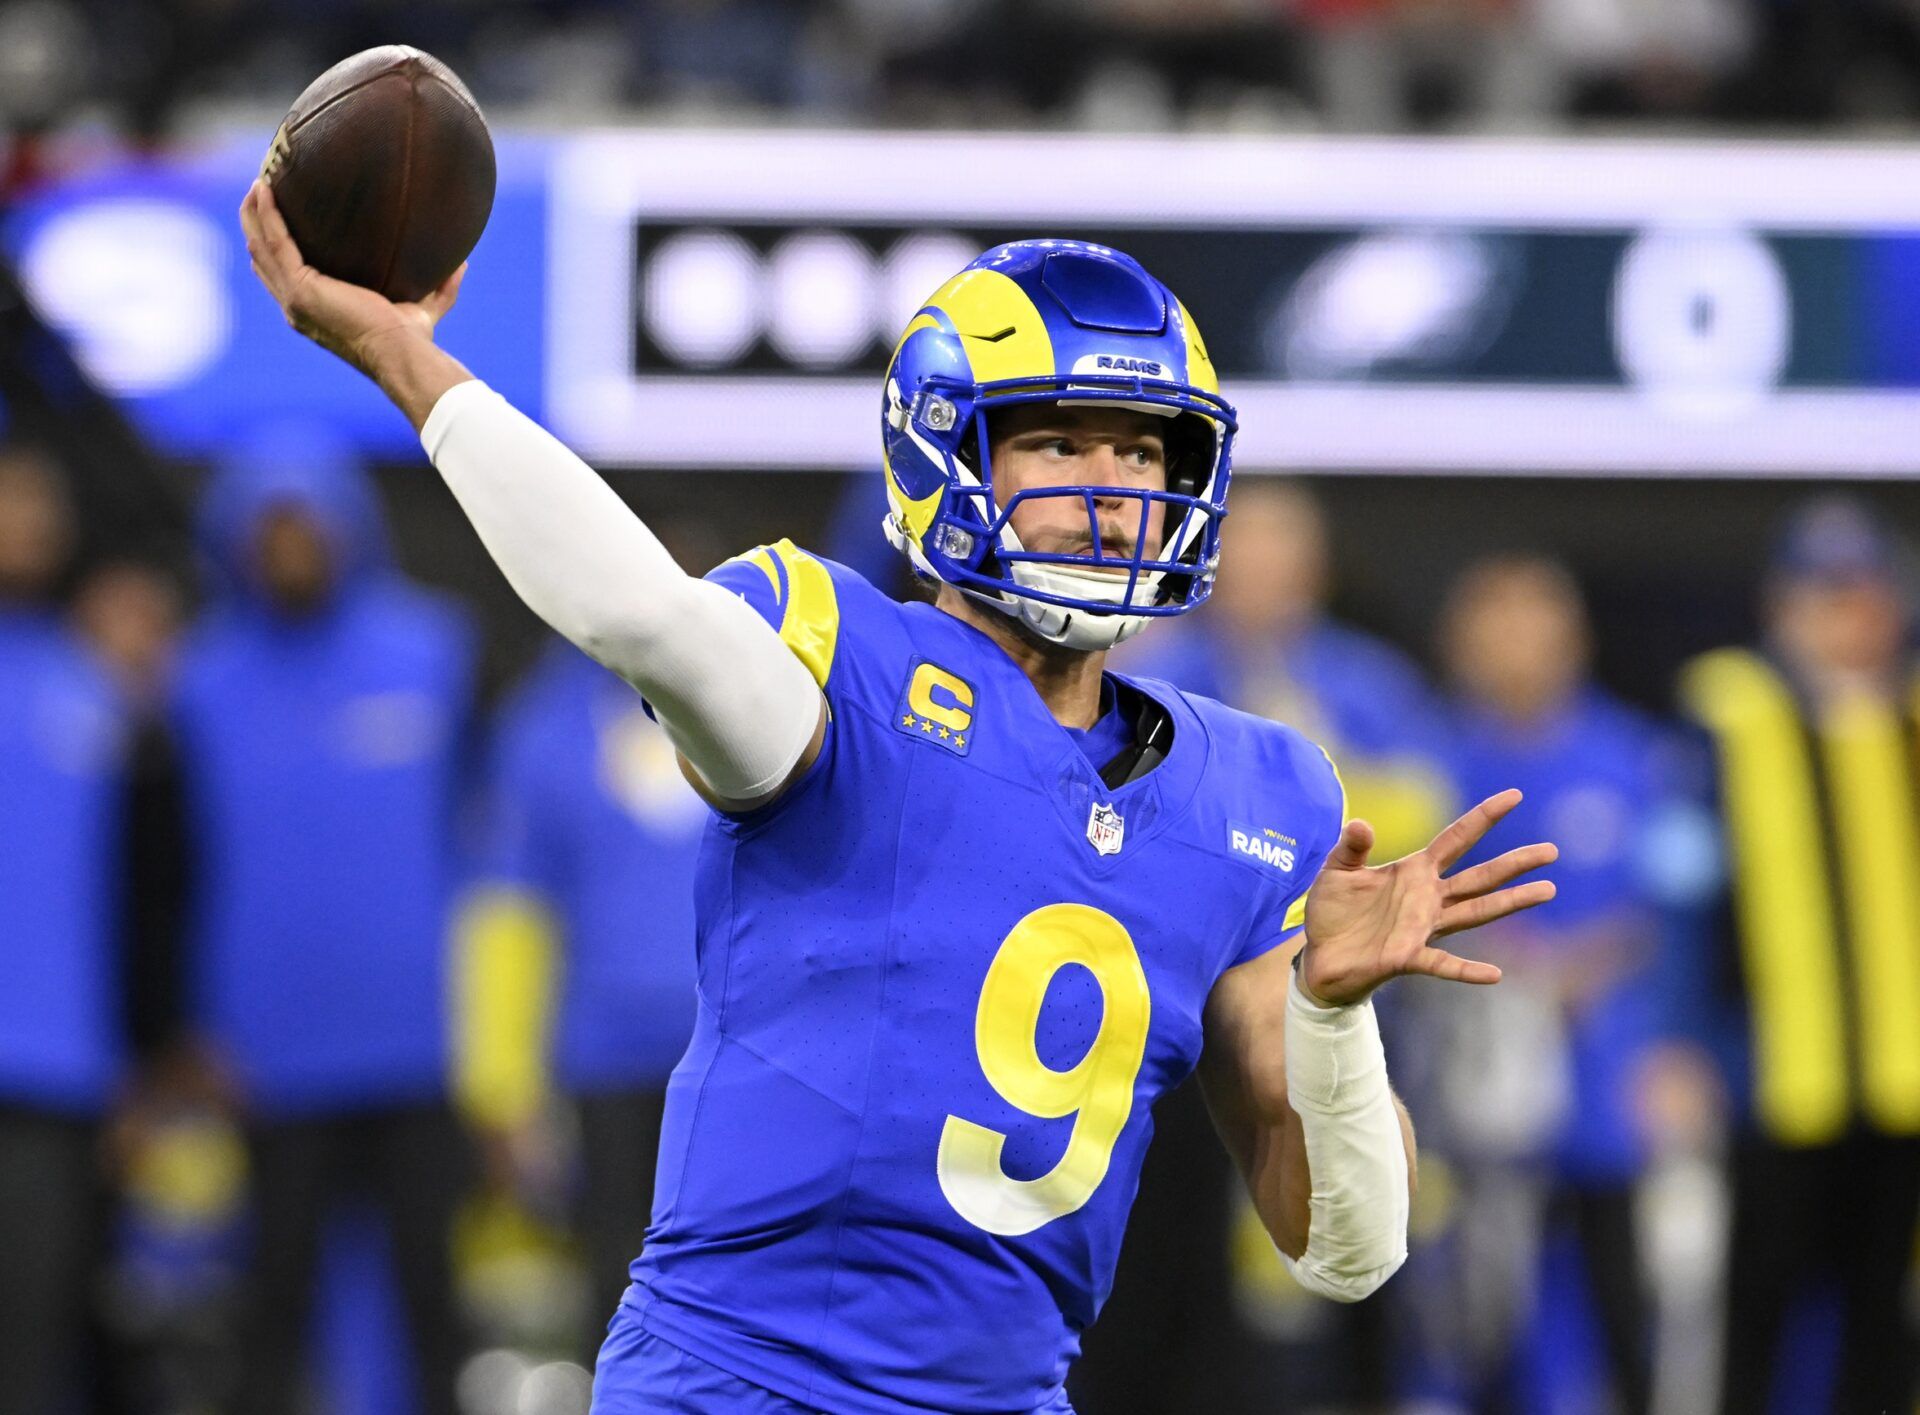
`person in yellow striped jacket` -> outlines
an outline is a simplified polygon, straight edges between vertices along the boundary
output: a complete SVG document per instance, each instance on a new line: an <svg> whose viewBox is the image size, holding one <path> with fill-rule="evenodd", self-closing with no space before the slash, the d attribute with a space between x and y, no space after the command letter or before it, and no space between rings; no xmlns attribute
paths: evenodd
<svg viewBox="0 0 1920 1415"><path fill-rule="evenodd" d="M1788 1309L1818 1282L1835 1281L1843 1299L1843 1335L1833 1411L1912 1411L1915 1397L1915 1340L1900 1297L1912 1260L1920 1194L1920 668L1911 649L1912 611L1900 548L1861 505L1826 499L1799 512L1781 540L1763 595L1764 648L1713 650L1686 666L1680 701L1712 741L1729 875L1728 930L1742 985L1746 1058L1740 1083L1744 1115L1734 1159L1734 1207L1722 1408L1730 1415L1767 1410Z"/></svg>

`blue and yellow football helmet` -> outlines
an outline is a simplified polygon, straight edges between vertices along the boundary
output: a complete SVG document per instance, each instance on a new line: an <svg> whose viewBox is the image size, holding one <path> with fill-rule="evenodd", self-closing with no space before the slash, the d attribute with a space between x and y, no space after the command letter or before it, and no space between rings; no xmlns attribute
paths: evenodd
<svg viewBox="0 0 1920 1415"><path fill-rule="evenodd" d="M882 421L891 538L921 573L1019 619L1049 641L1080 649L1109 648L1156 617L1181 614L1208 597L1215 573L1236 424L1200 335L1174 294L1130 257L1106 247L1068 240L1025 240L993 248L940 288L909 323L888 370ZM1036 402L1111 404L1168 417L1166 490L1071 485L1020 490L999 506L994 489L987 418L994 410ZM1049 553L1024 548L1010 525L1014 508L1031 497L1067 497L1085 502L1092 520L1094 496L1138 503L1143 533L1152 502L1166 503L1165 532L1157 549L1138 536L1132 553Z"/></svg>

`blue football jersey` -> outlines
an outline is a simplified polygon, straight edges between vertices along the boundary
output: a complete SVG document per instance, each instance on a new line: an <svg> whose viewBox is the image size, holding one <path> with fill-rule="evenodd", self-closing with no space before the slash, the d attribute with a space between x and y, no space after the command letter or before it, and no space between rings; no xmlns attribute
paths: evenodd
<svg viewBox="0 0 1920 1415"><path fill-rule="evenodd" d="M1294 731L1150 680L1124 680L1165 707L1175 729L1169 755L1141 779L1110 791L1014 660L983 632L926 604L897 604L850 571L780 543L725 564L712 577L752 602L823 685L832 720L818 764L771 808L711 825L697 872L699 1011L693 1043L671 1079L655 1210L622 1317L748 1381L834 1415L1027 1412L1064 1406L1063 1377L1109 1289L1158 1099L1192 1072L1202 1047L1202 1010L1218 976L1297 932L1306 889L1341 830L1342 791L1327 756Z"/></svg>

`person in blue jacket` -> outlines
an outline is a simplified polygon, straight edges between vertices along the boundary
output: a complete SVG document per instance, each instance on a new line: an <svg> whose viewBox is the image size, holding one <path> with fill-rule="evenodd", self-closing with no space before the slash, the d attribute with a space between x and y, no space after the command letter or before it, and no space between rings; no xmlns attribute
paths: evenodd
<svg viewBox="0 0 1920 1415"><path fill-rule="evenodd" d="M106 669L60 617L53 597L74 545L74 522L64 487L52 464L19 445L0 448L0 1252L5 1254L5 1281L0 1283L0 1411L56 1411L74 1389L98 1255L101 1125L123 1080L127 1058L121 1011L122 822L128 715Z"/></svg>
<svg viewBox="0 0 1920 1415"><path fill-rule="evenodd" d="M568 1098L577 1114L580 1146L576 1217L592 1290L582 1354L589 1362L604 1336L606 1314L617 1307L652 1210L655 1165L668 1078L693 1033L696 1005L694 869L709 812L680 774L673 746L629 686L568 644L555 643L507 704L499 721L489 785L489 838L484 890L464 916L469 1027L461 1068L465 1101L485 1133L510 1138L531 1128L554 1093ZM520 1021L530 1003L543 1015Z"/></svg>
<svg viewBox="0 0 1920 1415"><path fill-rule="evenodd" d="M1469 794L1488 780L1512 781L1526 794L1516 813L1561 842L1555 910L1489 931L1489 942L1509 969L1498 1015L1462 1014L1444 1067L1463 1152L1480 1160L1481 1197L1507 1196L1480 1235L1504 1227L1516 1288L1512 1321L1522 1321L1538 1274L1525 1212L1539 1201L1549 1232L1571 1231L1603 1340L1614 1409L1640 1415L1650 1403L1650 1321L1641 1281L1634 1218L1634 1189L1649 1159L1641 1112L1642 1081L1660 1043L1662 1016L1653 978L1661 924L1648 862L1667 792L1658 778L1668 734L1591 680L1588 618L1578 586L1564 567L1543 558L1515 556L1485 560L1467 568L1449 593L1442 619L1443 653L1456 694L1449 763L1460 790ZM1550 1399L1520 1394L1517 1408L1543 1408ZM1534 1372L1505 1373L1524 1387Z"/></svg>
<svg viewBox="0 0 1920 1415"><path fill-rule="evenodd" d="M1220 575L1208 614L1175 625L1164 640L1148 640L1139 660L1171 681L1272 720L1288 722L1324 742L1339 762L1351 809L1374 825L1384 857L1417 848L1447 817L1453 798L1442 769L1441 711L1419 667L1396 647L1330 614L1333 573L1325 515L1316 497L1298 482L1248 478L1236 485L1233 519L1223 528L1223 556L1231 558L1231 572Z"/></svg>
<svg viewBox="0 0 1920 1415"><path fill-rule="evenodd" d="M1335 574L1326 515L1316 496L1300 481L1243 475L1233 485L1233 510L1222 531L1222 569L1206 612L1170 623L1122 650L1145 671L1265 718L1294 725L1325 745L1338 764L1350 811L1374 825L1382 858L1415 851L1449 816L1454 799L1443 772L1438 703L1418 666L1395 646L1335 617L1329 609ZM1089 1336L1072 1380L1086 1406L1123 1413L1211 1409L1232 1398L1279 1406L1334 1400L1362 1403L1384 1398L1382 1348L1399 1293L1359 1308L1310 1310L1259 1232L1250 1207L1206 1214L1206 1234L1165 1244L1131 1240L1122 1257L1115 1298ZM1141 1183L1139 1230L1187 1233L1197 1222L1192 1194L1226 1191L1229 1180L1205 1137L1211 1123L1190 1087L1175 1093L1156 1114L1162 1132L1181 1137L1149 1157ZM1394 1063L1402 1085L1420 1085L1417 1055ZM1381 1016L1392 1045L1395 1000L1387 1000Z"/></svg>
<svg viewBox="0 0 1920 1415"><path fill-rule="evenodd" d="M257 1415L296 1408L323 1222L344 1193L364 1190L383 1207L427 1412L454 1412L453 1382L461 1351L448 1252L449 1227L461 1185L461 1136L447 1099L446 953L455 862L455 812L474 669L474 636L456 608L406 582L388 563L374 491L360 470L307 431L267 433L215 476L201 506L204 545L227 588L183 650L173 707L195 849L191 936L197 1020L228 1066L249 1120L255 1224L250 1299L244 1305L238 1409Z"/></svg>

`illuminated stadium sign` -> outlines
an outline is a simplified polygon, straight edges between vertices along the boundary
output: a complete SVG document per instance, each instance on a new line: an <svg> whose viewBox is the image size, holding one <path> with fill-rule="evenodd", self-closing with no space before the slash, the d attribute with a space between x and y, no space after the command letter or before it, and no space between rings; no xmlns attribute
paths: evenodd
<svg viewBox="0 0 1920 1415"><path fill-rule="evenodd" d="M1682 145L993 136L619 133L574 139L555 161L549 234L548 408L556 429L604 460L682 465L860 466L872 461L875 376L916 303L981 248L1019 235L1066 234L1127 248L1178 290L1200 321L1243 424L1242 465L1326 470L1899 475L1920 472L1920 357L1908 335L1920 306L1920 161L1895 149Z"/></svg>
<svg viewBox="0 0 1920 1415"><path fill-rule="evenodd" d="M877 458L878 378L898 332L926 294L986 246L1017 236L1067 234L1129 249L1180 292L1199 322L1242 419L1241 466L1321 471L1904 476L1920 471L1920 151L1887 146L671 131L598 132L502 140L499 200L444 342L504 393L606 466L866 468ZM42 311L160 444L188 456L214 453L263 416L318 418L376 455L418 456L408 428L363 379L296 339L252 281L232 213L267 137L250 131L176 161L120 168L35 194L0 222L0 236Z"/></svg>

